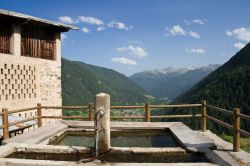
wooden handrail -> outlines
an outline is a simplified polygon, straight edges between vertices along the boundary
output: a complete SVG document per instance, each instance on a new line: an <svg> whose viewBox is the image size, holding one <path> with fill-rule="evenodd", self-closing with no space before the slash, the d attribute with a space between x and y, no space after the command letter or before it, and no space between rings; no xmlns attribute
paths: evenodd
<svg viewBox="0 0 250 166"><path fill-rule="evenodd" d="M210 105L206 104L207 107L217 111L219 111L223 113L225 113L229 115L232 115L233 113L233 112L228 110L217 107Z"/></svg>
<svg viewBox="0 0 250 166"><path fill-rule="evenodd" d="M45 109L88 109L88 106L43 106L40 108Z"/></svg>
<svg viewBox="0 0 250 166"><path fill-rule="evenodd" d="M154 116L149 117L152 118L159 119L162 118L186 118L197 117L201 117L201 114L188 114L186 115L168 115Z"/></svg>
<svg viewBox="0 0 250 166"><path fill-rule="evenodd" d="M243 114L239 114L239 118L240 117L246 120L250 120L250 116Z"/></svg>
<svg viewBox="0 0 250 166"><path fill-rule="evenodd" d="M151 105L150 108L176 108L191 107L199 107L202 105L200 104L182 104L178 105Z"/></svg>
<svg viewBox="0 0 250 166"><path fill-rule="evenodd" d="M110 106L110 109L141 109L145 108L145 106Z"/></svg>
<svg viewBox="0 0 250 166"><path fill-rule="evenodd" d="M208 115L206 115L207 118L221 125L230 129L233 129L233 126L222 121Z"/></svg>
<svg viewBox="0 0 250 166"><path fill-rule="evenodd" d="M31 108L26 108L22 109L12 110L8 111L8 114L16 113L28 111L37 109L37 107L29 107Z"/></svg>
<svg viewBox="0 0 250 166"><path fill-rule="evenodd" d="M243 135L247 137L250 137L250 133L244 130L240 129L239 132Z"/></svg>
<svg viewBox="0 0 250 166"><path fill-rule="evenodd" d="M42 116L42 118L58 119L88 119L88 117L78 116Z"/></svg>
<svg viewBox="0 0 250 166"><path fill-rule="evenodd" d="M112 116L109 118L114 119L145 119L145 116Z"/></svg>

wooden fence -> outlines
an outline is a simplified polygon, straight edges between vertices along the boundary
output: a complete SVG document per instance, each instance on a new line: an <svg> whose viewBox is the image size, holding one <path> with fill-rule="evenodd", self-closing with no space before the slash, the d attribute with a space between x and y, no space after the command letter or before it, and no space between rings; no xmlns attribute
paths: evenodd
<svg viewBox="0 0 250 166"><path fill-rule="evenodd" d="M238 152L240 148L240 134L250 138L250 133L241 129L240 128L240 120L241 118L248 121L250 120L250 116L242 114L240 114L240 108L235 108L231 111L207 104L204 100L199 104L192 104L170 105L151 105L148 103L142 106L111 106L111 110L114 109L145 109L145 116L111 116L111 119L145 119L146 122L150 122L151 119L175 118L186 118L201 117L201 130L206 132L207 128L207 122L206 124L207 119L212 121L229 129L233 130L234 135L233 136L233 151ZM89 104L88 106L42 106L41 104L37 104L37 106L29 108L14 110L2 109L2 113L0 113L0 116L2 116L2 126L0 126L3 130L3 135L4 139L9 139L9 127L22 123L37 119L38 127L42 127L42 119L50 118L55 119L75 119L90 120L90 121L94 120L94 109L95 109L93 104ZM177 108L186 108L189 107L193 108L196 107L200 108L200 114L171 115L165 115L151 116L151 109ZM88 116L45 116L41 114L43 109L60 109L69 110L67 109L74 110L88 110ZM9 123L8 120L8 115L10 114L23 112L32 110L37 110L37 116L32 118ZM208 115L207 114L207 108L224 113L233 117L233 124L229 124Z"/></svg>

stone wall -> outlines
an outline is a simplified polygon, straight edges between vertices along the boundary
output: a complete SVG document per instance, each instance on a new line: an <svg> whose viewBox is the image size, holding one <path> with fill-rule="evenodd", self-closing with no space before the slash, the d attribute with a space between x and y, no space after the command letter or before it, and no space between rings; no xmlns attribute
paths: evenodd
<svg viewBox="0 0 250 166"><path fill-rule="evenodd" d="M14 32L12 36L12 54L4 54L0 53L0 111L3 108L7 108L11 110L23 108L33 107L40 103L43 105L52 106L62 106L61 89L61 51L60 32L56 36L56 60L50 60L40 59L36 58L24 57L20 55L20 26L14 26ZM47 116L52 115L56 115L61 116L63 111L59 110L43 110L42 114ZM31 110L33 111L17 113L21 117L28 118L36 116L36 110ZM54 119L44 119L42 124L50 123Z"/></svg>

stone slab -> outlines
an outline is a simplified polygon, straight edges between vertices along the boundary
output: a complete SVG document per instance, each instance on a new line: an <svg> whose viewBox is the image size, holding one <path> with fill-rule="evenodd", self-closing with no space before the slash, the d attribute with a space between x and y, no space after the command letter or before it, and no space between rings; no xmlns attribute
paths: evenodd
<svg viewBox="0 0 250 166"><path fill-rule="evenodd" d="M200 135L205 136L206 138L211 140L217 147L217 150L214 150L214 154L215 153L221 157L224 161L226 161L232 165L237 165L235 164L250 166L250 154L243 150L241 150L238 152L233 152L233 144L230 143L217 136L217 135L209 131L203 132L195 131Z"/></svg>
<svg viewBox="0 0 250 166"><path fill-rule="evenodd" d="M14 143L18 143L33 144L37 144L51 137L57 133L68 128L68 127L66 124L59 121L55 121L57 122L51 123L49 124L31 131L29 132L23 133L25 134L19 135L14 137L3 141L3 144Z"/></svg>
<svg viewBox="0 0 250 166"><path fill-rule="evenodd" d="M195 152L197 151L201 151L203 149L212 148L216 148L215 144L210 140L203 136L198 134L193 130L188 127L182 123L178 123L169 127L176 139L183 145L185 149Z"/></svg>

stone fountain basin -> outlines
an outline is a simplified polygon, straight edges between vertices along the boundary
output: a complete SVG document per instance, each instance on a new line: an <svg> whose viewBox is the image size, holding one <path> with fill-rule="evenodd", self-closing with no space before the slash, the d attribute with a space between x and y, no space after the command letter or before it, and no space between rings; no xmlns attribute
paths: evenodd
<svg viewBox="0 0 250 166"><path fill-rule="evenodd" d="M211 148L215 149L216 147L214 143L210 140L206 138L195 132L181 122L115 122L111 121L111 130L164 130L168 130L177 142L178 142L179 146L188 151L197 152L202 148ZM50 143L50 141L56 138L66 131L69 130L93 130L94 122L92 121L65 121L61 120L31 131L25 133L9 139L3 141L3 144L14 143L22 143L30 145L31 144L41 144L46 145Z"/></svg>
<svg viewBox="0 0 250 166"><path fill-rule="evenodd" d="M143 165L165 165L176 165L172 162L184 163L180 165L188 165L191 161L192 165L211 165L207 159L213 162L212 156L207 155L206 151L216 147L212 142L198 134L180 122L156 122L152 123L146 122L111 122L111 130L158 130L160 129L169 130L174 138L179 143L180 147L143 148L141 147L112 147L110 151L104 156L103 160L107 161L106 165L135 165L144 162ZM13 165L25 165L29 163L28 165L74 165L81 157L86 158L91 157L91 148L83 147L57 146L51 145L47 145L52 140L59 136L67 130L93 130L94 123L90 121L60 121L48 125L4 141L5 146L0 147L0 165L7 165L11 163ZM87 165L94 165L99 163L87 163Z"/></svg>

